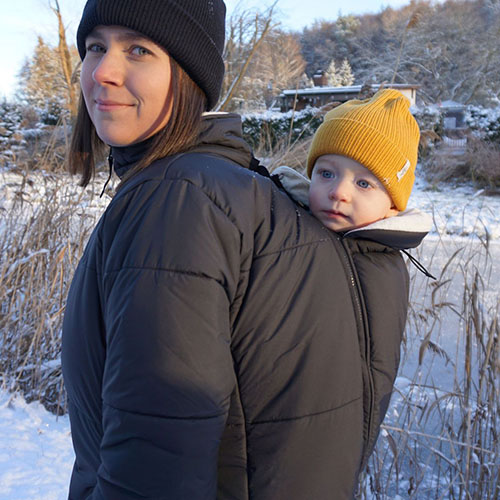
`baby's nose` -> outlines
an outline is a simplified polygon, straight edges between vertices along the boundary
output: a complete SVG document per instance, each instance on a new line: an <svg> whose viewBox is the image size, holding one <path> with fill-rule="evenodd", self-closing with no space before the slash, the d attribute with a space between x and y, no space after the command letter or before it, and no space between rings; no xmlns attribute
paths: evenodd
<svg viewBox="0 0 500 500"><path fill-rule="evenodd" d="M329 197L334 200L339 201L343 201L348 202L351 198L351 190L350 183L345 180L340 180L334 183L331 188L329 192Z"/></svg>

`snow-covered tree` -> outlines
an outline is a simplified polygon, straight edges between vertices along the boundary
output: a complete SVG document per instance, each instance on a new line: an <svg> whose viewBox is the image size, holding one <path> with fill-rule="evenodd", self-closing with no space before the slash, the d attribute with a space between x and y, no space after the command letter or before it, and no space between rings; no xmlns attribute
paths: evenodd
<svg viewBox="0 0 500 500"><path fill-rule="evenodd" d="M345 86L349 86L353 85L354 81L354 77L352 72L351 67L347 59L344 59L341 65L340 69L337 69L336 64L334 60L331 61L326 71L327 80L329 86L336 87Z"/></svg>
<svg viewBox="0 0 500 500"><path fill-rule="evenodd" d="M353 16L339 16L336 21L316 20L311 27L305 28L301 34L300 39L302 47L302 54L307 63L306 72L310 77L319 70L325 70L331 61L333 54L338 62L348 57L351 62L357 57L359 43L358 42L360 21Z"/></svg>
<svg viewBox="0 0 500 500"><path fill-rule="evenodd" d="M18 134L22 119L22 113L18 104L16 103L10 102L5 99L0 102L0 152L10 148L13 144L17 142L16 138L16 134Z"/></svg>
<svg viewBox="0 0 500 500"><path fill-rule="evenodd" d="M43 122L49 124L55 124L61 116L68 116L70 112L68 106L68 89L61 65L59 53L59 49L50 47L40 35L32 57L25 62L19 75L18 97L29 105L36 108ZM77 54L73 53L75 60L77 59Z"/></svg>
<svg viewBox="0 0 500 500"><path fill-rule="evenodd" d="M342 86L349 86L353 85L355 80L349 61L346 59L344 59L340 68L338 72L338 75Z"/></svg>
<svg viewBox="0 0 500 500"><path fill-rule="evenodd" d="M336 65L335 61L332 59L325 73L327 78L328 85L332 87L338 87L342 85L339 73L337 72Z"/></svg>

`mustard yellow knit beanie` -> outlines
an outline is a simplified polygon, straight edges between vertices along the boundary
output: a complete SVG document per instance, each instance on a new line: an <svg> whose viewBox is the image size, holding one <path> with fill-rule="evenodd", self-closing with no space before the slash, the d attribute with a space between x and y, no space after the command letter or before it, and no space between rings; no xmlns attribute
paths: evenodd
<svg viewBox="0 0 500 500"><path fill-rule="evenodd" d="M376 93L372 98L364 100L351 100L333 109L326 114L323 122L316 132L308 154L307 165L307 173L310 178L317 158L327 154L335 154L348 157L360 163L371 171L383 184L389 193L396 208L401 212L405 209L414 183L420 133L418 125L409 110L410 101L398 91L393 89L385 89Z"/></svg>

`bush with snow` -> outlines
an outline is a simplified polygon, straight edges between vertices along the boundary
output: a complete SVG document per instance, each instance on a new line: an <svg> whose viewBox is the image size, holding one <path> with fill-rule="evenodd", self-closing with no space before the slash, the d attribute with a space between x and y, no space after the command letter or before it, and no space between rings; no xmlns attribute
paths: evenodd
<svg viewBox="0 0 500 500"><path fill-rule="evenodd" d="M18 145L22 137L20 134L21 124L23 119L21 110L19 105L4 99L0 104L0 152L4 152L11 149L14 146Z"/></svg>
<svg viewBox="0 0 500 500"><path fill-rule="evenodd" d="M321 123L323 118L323 113L320 109L309 107L300 111L290 111L283 113L278 112L250 113L242 115L243 136L251 145L255 150L264 143L269 150L276 146L281 142L286 141L293 143L300 139L303 139L312 136Z"/></svg>
<svg viewBox="0 0 500 500"><path fill-rule="evenodd" d="M500 143L500 107L492 108L487 108L480 106L468 106L465 119L467 125L477 137L487 139L488 141Z"/></svg>
<svg viewBox="0 0 500 500"><path fill-rule="evenodd" d="M420 127L421 131L427 130L432 131L440 135L441 135L443 124L443 119L442 114L439 108L435 105L427 105L425 106L412 106L411 111L416 120Z"/></svg>

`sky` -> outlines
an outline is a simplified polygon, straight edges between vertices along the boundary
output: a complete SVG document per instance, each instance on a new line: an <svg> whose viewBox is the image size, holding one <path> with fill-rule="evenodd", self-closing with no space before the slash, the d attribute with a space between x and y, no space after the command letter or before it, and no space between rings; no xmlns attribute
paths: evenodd
<svg viewBox="0 0 500 500"><path fill-rule="evenodd" d="M17 75L26 59L32 55L38 36L42 36L46 42L53 45L57 45L57 20L49 5L54 4L54 0L2 0L0 10L0 44L3 48L0 59L2 69L0 81L0 97L10 97L15 90ZM334 20L340 15L370 13L376 13L389 6L395 8L407 5L410 0L351 0L347 1L335 0L277 0L278 17L284 29L299 30L306 26L310 26L316 19ZM59 0L61 10L67 31L68 41L73 42L81 13L86 0ZM271 0L226 0L228 16L237 8L263 8L272 4Z"/></svg>

